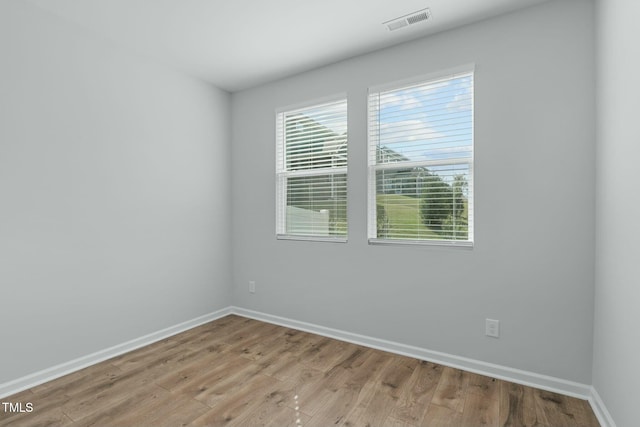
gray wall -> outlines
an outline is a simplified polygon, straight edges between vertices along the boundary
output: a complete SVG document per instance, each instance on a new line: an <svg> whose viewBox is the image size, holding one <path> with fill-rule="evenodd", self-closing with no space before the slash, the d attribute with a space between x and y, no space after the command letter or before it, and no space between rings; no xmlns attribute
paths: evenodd
<svg viewBox="0 0 640 427"><path fill-rule="evenodd" d="M191 319L230 304L229 160L230 120L229 94L138 58L20 1L0 1L0 326L0 383L8 381Z"/></svg>
<svg viewBox="0 0 640 427"><path fill-rule="evenodd" d="M232 95L233 301L239 306L272 314L589 384L591 380L592 354L594 234L594 34L592 2L570 1L553 2L346 61ZM366 236L366 87L475 62L476 244L472 250L434 247L368 246ZM345 244L275 240L274 109L285 106L346 91L349 101L349 241ZM486 316L501 320L502 337L498 340L483 336ZM248 280L256 280L257 293L248 294Z"/></svg>
<svg viewBox="0 0 640 427"><path fill-rule="evenodd" d="M626 0L602 0L597 2L598 102L597 188L596 235L597 242L595 330L593 384L619 427L638 425L637 402L640 402L640 389L636 386L640 381L640 299L638 242L640 238L640 206L638 186L638 160L640 156L640 130L638 123L640 84L640 49L638 45L640 33L636 17L640 15L640 3Z"/></svg>

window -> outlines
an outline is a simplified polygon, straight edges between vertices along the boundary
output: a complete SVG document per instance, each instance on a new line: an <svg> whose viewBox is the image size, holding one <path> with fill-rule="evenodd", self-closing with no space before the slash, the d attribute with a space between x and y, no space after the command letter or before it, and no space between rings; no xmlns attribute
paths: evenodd
<svg viewBox="0 0 640 427"><path fill-rule="evenodd" d="M347 241L347 102L345 98L335 101L278 112L276 128L277 154L276 164L277 200L276 224L277 236L281 238L320 240Z"/></svg>
<svg viewBox="0 0 640 427"><path fill-rule="evenodd" d="M368 110L369 139L368 152L369 178L368 235L371 243L420 243L471 246L473 241L473 71L470 66L462 70L452 71L427 80L369 89Z"/></svg>

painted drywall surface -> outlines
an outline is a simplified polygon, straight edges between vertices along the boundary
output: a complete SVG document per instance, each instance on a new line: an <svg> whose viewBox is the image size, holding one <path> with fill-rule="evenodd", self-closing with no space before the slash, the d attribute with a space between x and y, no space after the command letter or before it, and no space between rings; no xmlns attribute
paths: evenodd
<svg viewBox="0 0 640 427"><path fill-rule="evenodd" d="M1 1L0 14L0 383L8 381L191 319L230 304L229 162L230 120L230 98L227 93L135 57L21 1Z"/></svg>
<svg viewBox="0 0 640 427"><path fill-rule="evenodd" d="M638 198L638 160L640 156L640 130L638 123L640 83L637 78L640 73L640 48L637 42L640 38L637 17L640 13L640 3L623 0L597 1L597 60L598 64L597 105L598 124L597 141L596 282L593 384L619 427L638 425L637 404L640 400L640 391L637 386L640 380L640 289L638 285L640 252L637 243L640 238L640 202Z"/></svg>
<svg viewBox="0 0 640 427"><path fill-rule="evenodd" d="M592 3L579 1L557 1L371 54L232 95L232 157L234 305L280 316L585 383L591 383L594 239L594 64ZM475 138L476 244L472 250L435 247L369 246L366 237L366 103L367 87L469 63L475 63ZM349 101L349 240L343 244L275 240L274 118L276 108L345 92ZM501 319L501 339L484 337L484 318ZM256 280L256 294L248 294L248 280Z"/></svg>

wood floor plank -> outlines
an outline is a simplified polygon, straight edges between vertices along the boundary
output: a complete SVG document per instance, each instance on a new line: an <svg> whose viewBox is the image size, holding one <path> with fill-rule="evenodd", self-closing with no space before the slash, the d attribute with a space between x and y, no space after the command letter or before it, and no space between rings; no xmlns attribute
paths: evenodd
<svg viewBox="0 0 640 427"><path fill-rule="evenodd" d="M156 383L168 390L181 394L187 395L193 398L202 392L206 390L209 386L214 385L223 380L227 377L229 373L234 373L241 369L251 366L251 362L246 359L240 358L235 358L231 359L225 359L215 366L199 365L189 368L185 370L181 370L174 374L172 373L167 377L163 379L158 379Z"/></svg>
<svg viewBox="0 0 640 427"><path fill-rule="evenodd" d="M244 347L242 353L242 357L248 358L254 361L258 361L271 355L274 350L284 350L281 345L288 335L287 333L288 329L279 327L267 336L263 336L259 339L255 341L250 345Z"/></svg>
<svg viewBox="0 0 640 427"><path fill-rule="evenodd" d="M335 391L323 390L323 394L319 394L314 400L317 404L317 409L311 412L312 416L307 425L309 427L319 427L333 425L340 425L347 420L347 416L351 413L352 409L358 402L360 395L360 388L344 388ZM301 406L301 409L306 410L306 406Z"/></svg>
<svg viewBox="0 0 640 427"><path fill-rule="evenodd" d="M391 415L384 421L384 426L389 427L417 427L417 425L415 424L410 423L405 420L403 420L396 418Z"/></svg>
<svg viewBox="0 0 640 427"><path fill-rule="evenodd" d="M5 427L24 427L47 426L70 427L73 422L70 418L65 415L61 408L56 407L49 410L40 412L24 413L17 417L13 418L10 420L0 422L0 426Z"/></svg>
<svg viewBox="0 0 640 427"><path fill-rule="evenodd" d="M314 349L314 354L303 353L302 356L301 363L311 368L320 370L324 372L331 370L335 366L348 357L356 348L358 347L352 344L332 339L327 339L328 343L325 345L320 345Z"/></svg>
<svg viewBox="0 0 640 427"><path fill-rule="evenodd" d="M373 352L369 350L361 347L355 346L354 350L350 353L346 354L342 360L341 360L331 368L325 372L325 376L324 381L325 387L334 392L346 385L348 381L354 377L355 373L361 369L367 369L365 368L361 368Z"/></svg>
<svg viewBox="0 0 640 427"><path fill-rule="evenodd" d="M373 352L367 360L355 371L353 376L347 382L347 386L352 388L358 392L356 404L338 425L342 425L350 427L360 425L361 422L368 418L367 413L372 406L374 399L380 400L383 398L377 395L378 388L382 382L382 377L385 373L389 365L396 362L391 354L382 352ZM377 418L380 414L374 414Z"/></svg>
<svg viewBox="0 0 640 427"><path fill-rule="evenodd" d="M480 375L473 373L464 373L467 377L467 384L465 402L462 419L462 425L475 425L479 427L498 427L500 419L500 399L501 381L485 376Z"/></svg>
<svg viewBox="0 0 640 427"><path fill-rule="evenodd" d="M540 390L533 390L533 394L536 401L536 408L544 412L544 418L548 420L555 420L552 422L569 427L582 427L592 425L594 420L584 416L584 407L579 400L548 391Z"/></svg>
<svg viewBox="0 0 640 427"><path fill-rule="evenodd" d="M290 382L294 380L299 377L301 368L304 368L297 362L297 358L289 356L284 356L279 360L273 364L279 368L273 372L269 369L263 369L263 373L274 377L281 381L286 382ZM305 366L303 367L309 370L316 372L322 372L320 371L314 370Z"/></svg>
<svg viewBox="0 0 640 427"><path fill-rule="evenodd" d="M208 411L193 421L192 425L200 427L204 427L213 425L217 426L238 425L242 425L233 422L239 418L242 420L242 415L248 412L252 412L263 403L264 397L269 395L270 391L278 387L280 381L272 377L259 374L252 378L249 384L245 387L239 387L232 391L224 393L219 399L216 399L214 404L207 404L214 409Z"/></svg>
<svg viewBox="0 0 640 427"><path fill-rule="evenodd" d="M331 348L334 340L323 336L321 339L307 347L300 355L298 359L298 362L315 369L322 369L318 365L322 365L322 361L326 356L331 354Z"/></svg>
<svg viewBox="0 0 640 427"><path fill-rule="evenodd" d="M294 427L301 426L308 427L310 418L308 415L300 413L296 414L296 411L287 407L278 408L274 410L260 406L254 411L250 412L248 416L242 417L239 421L233 420L227 425L232 426L238 426L242 427L251 426L257 427L261 426L284 427Z"/></svg>
<svg viewBox="0 0 640 427"><path fill-rule="evenodd" d="M178 365L155 378L155 383L168 390L173 390L191 382L204 375L214 375L228 369L232 369L237 366L248 364L242 360L232 359L230 360L223 356L225 348L215 344L217 350L207 349L192 353L195 356L188 360L184 360Z"/></svg>
<svg viewBox="0 0 640 427"><path fill-rule="evenodd" d="M90 427L113 426L123 426L132 425L130 418L135 418L137 414L144 413L151 413L170 397L170 393L162 388L156 386L149 389L144 388L129 396L128 398L116 401L109 405L104 405L100 410L80 419L74 423L74 427Z"/></svg>
<svg viewBox="0 0 640 427"><path fill-rule="evenodd" d="M356 365L352 365L348 375L343 383L343 386L360 390L364 388L365 385L376 382L387 365L391 363L392 359L388 353L373 350L365 354L366 357L363 362Z"/></svg>
<svg viewBox="0 0 640 427"><path fill-rule="evenodd" d="M192 346L189 345L188 349L178 357L171 360L165 363L165 370L177 368L193 363L200 363L208 361L211 363L216 363L216 361L223 357L222 354L228 351L228 345L224 343L216 342L208 345L203 343L202 345ZM160 376L164 376L163 372Z"/></svg>
<svg viewBox="0 0 640 427"><path fill-rule="evenodd" d="M335 396L335 392L319 386L315 385L311 387L316 390L308 392L302 391L297 391L298 388L292 389L293 396L299 396L298 406L293 400L289 400L288 406L293 409L299 407L301 411L310 416L313 417L321 411L322 411L326 404L326 402L331 400Z"/></svg>
<svg viewBox="0 0 640 427"><path fill-rule="evenodd" d="M129 426L173 427L187 425L210 409L209 407L187 396L178 394L172 393L169 399L165 400L163 404L157 408L154 412L148 412L142 413L128 419L130 422Z"/></svg>
<svg viewBox="0 0 640 427"><path fill-rule="evenodd" d="M419 360L402 356L392 356L391 362L385 367L381 373L380 379L376 385L376 390L366 410L358 419L356 425L366 425L375 426L382 425L387 418L396 407L397 402L404 388L419 364Z"/></svg>
<svg viewBox="0 0 640 427"><path fill-rule="evenodd" d="M461 425L473 425L479 427L498 427L500 419L499 417L500 406L499 393L496 392L495 396L484 396L480 394L468 393L465 399L465 404L461 420Z"/></svg>
<svg viewBox="0 0 640 427"><path fill-rule="evenodd" d="M499 425L512 427L545 426L549 425L543 414L536 407L532 389L521 385L507 382L502 382L500 389L500 394Z"/></svg>
<svg viewBox="0 0 640 427"><path fill-rule="evenodd" d="M145 389L145 395L138 399L130 399L120 402L120 405L115 407L110 411L105 410L97 412L74 423L73 427L88 427L111 426L120 427L141 425L145 425L151 416L157 416L158 411L160 411L170 402L174 400L174 396L169 392L159 387L155 387L151 390ZM133 402L133 407L128 406L128 402Z"/></svg>
<svg viewBox="0 0 640 427"><path fill-rule="evenodd" d="M181 344L185 350L189 350L195 352L199 350L204 348L215 347L221 347L228 348L229 346L224 341L223 336L224 333L216 330L215 331L207 332L193 337L193 339L184 341Z"/></svg>
<svg viewBox="0 0 640 427"><path fill-rule="evenodd" d="M3 399L7 401L33 402L34 412L24 414L0 413L0 427L54 425L69 427L110 426L199 426L206 425L243 426L367 426L388 425L396 427L439 426L567 426L599 427L588 402L365 347L237 316L227 316L128 353Z"/></svg>
<svg viewBox="0 0 640 427"><path fill-rule="evenodd" d="M87 389L103 381L108 381L115 376L122 372L120 369L108 363L100 363L53 380L31 388L31 392L36 396L43 397L58 396L64 394L73 395L82 393Z"/></svg>
<svg viewBox="0 0 640 427"><path fill-rule="evenodd" d="M304 366L298 366L298 369L290 372L286 381L281 381L281 386L278 392L287 406L293 409L297 406L302 406L305 413L309 415L313 415L323 400L323 396L329 395L329 392L323 387L325 375L323 372ZM298 396L297 403L295 397Z"/></svg>
<svg viewBox="0 0 640 427"><path fill-rule="evenodd" d="M443 366L425 361L421 361L414 371L412 376L402 394L390 416L394 423L401 421L407 424L414 425L420 424L432 399L442 374Z"/></svg>
<svg viewBox="0 0 640 427"><path fill-rule="evenodd" d="M443 371L433 397L432 403L441 407L445 407L457 412L462 413L464 408L464 404L466 393L466 389L469 377L463 371L448 367L444 367Z"/></svg>
<svg viewBox="0 0 640 427"><path fill-rule="evenodd" d="M309 419L309 416L301 411L299 405L299 399L295 399L295 391L287 385L276 380L275 384L256 394L254 397L258 404L252 406L229 422L229 426L256 426L267 425L281 419L280 424L273 425L296 425L299 418L305 426Z"/></svg>
<svg viewBox="0 0 640 427"><path fill-rule="evenodd" d="M141 370L148 370L170 364L184 357L189 353L189 349L183 343L175 342L170 345L165 346L160 349L149 352L142 352L123 358L116 362L112 363L115 366L124 371Z"/></svg>
<svg viewBox="0 0 640 427"><path fill-rule="evenodd" d="M356 405L350 409L345 417L340 420L336 426L341 426L350 427L359 426L359 420L363 418L368 410L369 410L370 404L374 397L376 392L376 384L373 380L365 383L359 391ZM325 418L328 414L324 414ZM313 417L311 421L313 423Z"/></svg>
<svg viewBox="0 0 640 427"><path fill-rule="evenodd" d="M239 356L251 353L254 346L264 340L273 337L281 327L275 325L258 322L258 324L245 329L232 340L228 339L225 340L229 346L229 353Z"/></svg>
<svg viewBox="0 0 640 427"><path fill-rule="evenodd" d="M465 372L467 379L467 393L471 393L498 399L499 397L501 385L502 381L497 379L469 372Z"/></svg>
<svg viewBox="0 0 640 427"><path fill-rule="evenodd" d="M258 363L262 368L262 373L276 377L282 381L286 381L291 377L291 373L294 368L299 362L301 353L321 340L323 337L301 331L288 330L283 341L278 341L272 350L265 353L264 357L260 359Z"/></svg>
<svg viewBox="0 0 640 427"><path fill-rule="evenodd" d="M143 373L137 372L124 372L111 378L107 381L101 382L86 390L83 394L75 396L63 405L62 408L65 414L75 421L79 420L92 414L102 411L119 402L129 398L132 390L138 390L152 384L152 379Z"/></svg>
<svg viewBox="0 0 640 427"><path fill-rule="evenodd" d="M263 426L272 427L290 427L307 426L311 417L303 413L297 413L293 410L289 408L284 408L281 412L276 413L273 417L264 424L259 423L253 424L250 421L247 425Z"/></svg>
<svg viewBox="0 0 640 427"><path fill-rule="evenodd" d="M132 365L132 369L140 366L140 361L145 362L147 357L160 354L172 349L179 347L182 344L171 338L167 338L124 354L115 357L109 360L109 363L123 370L127 370L127 365Z"/></svg>
<svg viewBox="0 0 640 427"><path fill-rule="evenodd" d="M588 400L578 399L568 399L567 404L571 409L577 420L579 426L592 427L600 427L597 419L592 409Z"/></svg>
<svg viewBox="0 0 640 427"><path fill-rule="evenodd" d="M222 336L224 342L232 346L242 345L243 342L257 335L259 335L261 330L267 330L272 329L275 325L257 321L249 318L249 321L239 324Z"/></svg>
<svg viewBox="0 0 640 427"><path fill-rule="evenodd" d="M337 426L352 426L357 425L358 421L368 409L370 404L374 397L381 377L384 370L392 361L391 354L378 351L370 351L362 364L353 370L345 382L343 387L338 387L335 391L345 388L352 390L356 393L355 405L348 410L346 415L338 422Z"/></svg>
<svg viewBox="0 0 640 427"><path fill-rule="evenodd" d="M193 398L211 407L213 407L226 399L228 395L232 395L243 388L251 388L254 381L265 377L273 380L273 378L260 373L260 368L253 364L248 364L247 366L240 369L235 372L229 373L225 373L223 377L212 383L208 383L200 389L198 394Z"/></svg>
<svg viewBox="0 0 640 427"><path fill-rule="evenodd" d="M462 413L448 407L440 406L432 403L429 406L421 425L432 427L456 427L463 426L461 418L462 418Z"/></svg>

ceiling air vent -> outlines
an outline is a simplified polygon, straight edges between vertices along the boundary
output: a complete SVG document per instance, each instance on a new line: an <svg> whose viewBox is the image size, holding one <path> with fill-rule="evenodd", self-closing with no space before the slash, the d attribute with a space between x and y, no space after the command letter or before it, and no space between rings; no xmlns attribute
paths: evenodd
<svg viewBox="0 0 640 427"><path fill-rule="evenodd" d="M431 16L430 9L422 9L400 17L384 22L383 25L385 25L389 31L393 31L401 28L416 24L420 22L427 21Z"/></svg>

